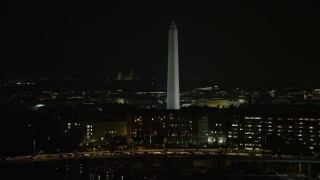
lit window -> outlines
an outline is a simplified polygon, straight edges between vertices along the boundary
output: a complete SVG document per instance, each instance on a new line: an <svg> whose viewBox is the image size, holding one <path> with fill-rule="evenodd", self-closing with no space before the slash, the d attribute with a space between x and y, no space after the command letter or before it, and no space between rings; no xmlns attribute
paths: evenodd
<svg viewBox="0 0 320 180"><path fill-rule="evenodd" d="M245 117L245 119L263 119L260 117Z"/></svg>

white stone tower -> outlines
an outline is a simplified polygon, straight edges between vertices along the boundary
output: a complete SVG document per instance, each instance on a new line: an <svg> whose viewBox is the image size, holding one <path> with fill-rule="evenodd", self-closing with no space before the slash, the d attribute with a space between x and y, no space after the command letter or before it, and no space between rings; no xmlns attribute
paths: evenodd
<svg viewBox="0 0 320 180"><path fill-rule="evenodd" d="M171 24L169 31L168 53L168 64L167 85L167 109L180 109L180 104L179 83L179 72L178 51L178 31L174 21Z"/></svg>

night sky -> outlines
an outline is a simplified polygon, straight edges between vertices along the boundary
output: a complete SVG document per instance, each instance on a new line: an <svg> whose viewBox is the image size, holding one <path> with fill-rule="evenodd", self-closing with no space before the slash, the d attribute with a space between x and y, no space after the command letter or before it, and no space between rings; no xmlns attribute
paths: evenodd
<svg viewBox="0 0 320 180"><path fill-rule="evenodd" d="M53 2L32 3L28 1L21 3L11 1L2 5L1 10L1 41L4 45L1 49L1 79L16 78L51 77L90 78L115 77L118 70L126 74L131 67L143 79L155 78L160 79L166 79L168 29L172 20L175 19L179 32L179 47L180 77L181 81L194 80L206 80L244 82L251 81L260 82L264 81L303 82L319 83L320 71L319 63L320 59L318 5L309 1L297 2L267 1L249 2L214 1L210 3L167 3L163 1L148 3L137 2L127 3L110 2L102 4L95 2L79 3L61 3Z"/></svg>

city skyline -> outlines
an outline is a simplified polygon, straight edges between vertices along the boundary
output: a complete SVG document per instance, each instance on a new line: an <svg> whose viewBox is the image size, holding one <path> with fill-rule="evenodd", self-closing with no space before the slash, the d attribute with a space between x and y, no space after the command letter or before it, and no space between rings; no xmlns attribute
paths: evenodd
<svg viewBox="0 0 320 180"><path fill-rule="evenodd" d="M0 179L197 179L278 179L315 179L320 177L320 98L319 43L320 39L316 5L311 2L291 2L262 0L257 2L215 1L209 3L166 1L145 3L134 1L125 3L116 1L88 2L5 2L1 9L2 37L0 76L0 112L3 128L0 132Z"/></svg>
<svg viewBox="0 0 320 180"><path fill-rule="evenodd" d="M163 3L154 5L134 3L85 4L81 3L52 4L46 3L6 4L3 14L6 33L3 35L5 46L1 51L3 62L1 73L1 78L38 77L77 77L90 79L95 78L115 77L117 72L132 68L144 79L151 78L166 79L167 53L167 30L173 18L179 27L180 31L179 45L181 81L194 80L233 81L239 82L252 81L308 82L317 83L318 72L317 68L319 57L318 53L319 27L317 22L315 6L307 3L263 2L249 3L215 2L211 4L174 3Z"/></svg>

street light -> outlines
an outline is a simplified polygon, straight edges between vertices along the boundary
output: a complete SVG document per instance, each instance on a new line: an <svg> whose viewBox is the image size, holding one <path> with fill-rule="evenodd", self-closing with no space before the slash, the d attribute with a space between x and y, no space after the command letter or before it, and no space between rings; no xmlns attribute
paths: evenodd
<svg viewBox="0 0 320 180"><path fill-rule="evenodd" d="M34 157L36 154L35 150L36 146L36 141L34 137L33 142L33 153Z"/></svg>
<svg viewBox="0 0 320 180"><path fill-rule="evenodd" d="M149 138L149 149L151 149L152 137L150 133Z"/></svg>
<svg viewBox="0 0 320 180"><path fill-rule="evenodd" d="M173 144L172 149L173 147L173 151L174 153L175 143L177 143L176 138L177 134L174 132L172 135L173 139L172 137L173 141Z"/></svg>
<svg viewBox="0 0 320 180"><path fill-rule="evenodd" d="M35 132L36 128L31 126L29 123L29 127L32 128L33 132L33 156L37 155L36 154L36 143Z"/></svg>

